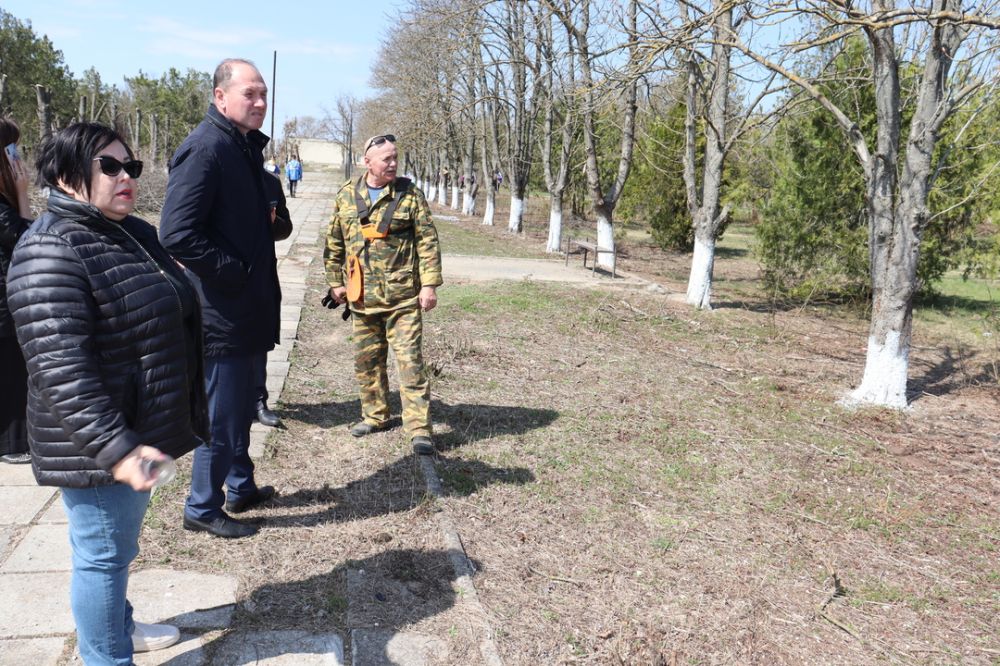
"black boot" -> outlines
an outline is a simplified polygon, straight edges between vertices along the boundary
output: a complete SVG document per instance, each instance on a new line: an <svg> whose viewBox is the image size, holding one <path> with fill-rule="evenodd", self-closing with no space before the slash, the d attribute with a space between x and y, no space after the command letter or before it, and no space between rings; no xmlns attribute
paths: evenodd
<svg viewBox="0 0 1000 666"><path fill-rule="evenodd" d="M264 426L273 427L279 426L281 422L277 414L269 409L266 402L261 401L257 403L256 420Z"/></svg>

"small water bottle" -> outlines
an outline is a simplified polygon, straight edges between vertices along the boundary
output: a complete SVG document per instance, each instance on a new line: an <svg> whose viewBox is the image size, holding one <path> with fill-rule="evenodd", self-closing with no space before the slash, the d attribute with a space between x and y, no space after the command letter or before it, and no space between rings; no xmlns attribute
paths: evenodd
<svg viewBox="0 0 1000 666"><path fill-rule="evenodd" d="M165 456L162 458L143 458L140 464L142 472L146 478L154 482L154 488L167 484L175 478L177 471L177 466L175 460L169 456Z"/></svg>

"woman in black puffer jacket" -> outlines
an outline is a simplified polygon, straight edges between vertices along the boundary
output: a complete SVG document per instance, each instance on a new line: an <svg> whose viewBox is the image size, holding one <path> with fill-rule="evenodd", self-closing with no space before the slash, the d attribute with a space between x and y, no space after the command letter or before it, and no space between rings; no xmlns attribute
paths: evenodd
<svg viewBox="0 0 1000 666"><path fill-rule="evenodd" d="M0 154L0 369L0 431L0 463L29 463L26 429L26 402L27 380L25 364L18 344L6 300L5 283L11 254L17 241L31 223L27 192L29 180L25 167L17 155L17 144L20 138L19 128L10 118L0 118L0 146L5 147L5 154Z"/></svg>
<svg viewBox="0 0 1000 666"><path fill-rule="evenodd" d="M154 228L132 215L142 165L114 129L94 123L79 123L60 131L42 147L36 163L40 185L49 187L48 211L22 236L13 253L7 288L9 305L28 370L28 436L34 473L39 484L60 486L68 518L73 557L71 600L81 656L86 664L130 664L133 651L169 646L179 638L175 627L134 623L125 594L129 564L138 552L138 534L155 479L146 463L180 456L194 449L207 434L207 411L202 364L200 312L196 293L180 269L159 244Z"/></svg>

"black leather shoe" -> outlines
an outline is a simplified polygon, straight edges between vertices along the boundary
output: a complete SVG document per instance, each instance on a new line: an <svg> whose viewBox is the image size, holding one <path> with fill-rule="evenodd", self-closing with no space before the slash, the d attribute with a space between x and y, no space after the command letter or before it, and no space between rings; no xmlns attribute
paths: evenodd
<svg viewBox="0 0 1000 666"><path fill-rule="evenodd" d="M388 429L388 425L376 426L364 421L362 421L351 427L350 434L355 437L360 437L377 432L380 432Z"/></svg>
<svg viewBox="0 0 1000 666"><path fill-rule="evenodd" d="M415 453L419 455L433 455L435 452L435 448L430 437L424 436L416 436L411 439L411 444Z"/></svg>
<svg viewBox="0 0 1000 666"><path fill-rule="evenodd" d="M266 427L275 427L279 426L281 422L280 419L276 413L269 409L266 403L258 403L256 414L256 420Z"/></svg>
<svg viewBox="0 0 1000 666"><path fill-rule="evenodd" d="M223 538L240 538L255 535L258 531L258 527L234 519L223 513L220 517L204 521L191 518L185 515L183 519L183 528L190 531L202 531Z"/></svg>
<svg viewBox="0 0 1000 666"><path fill-rule="evenodd" d="M258 487L256 494L231 501L227 501L225 507L227 512L234 513L241 513L270 500L275 494L275 489L271 486Z"/></svg>

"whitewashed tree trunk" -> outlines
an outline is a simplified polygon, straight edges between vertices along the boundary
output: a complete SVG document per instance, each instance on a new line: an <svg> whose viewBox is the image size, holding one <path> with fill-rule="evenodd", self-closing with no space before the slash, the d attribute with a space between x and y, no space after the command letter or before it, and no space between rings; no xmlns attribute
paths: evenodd
<svg viewBox="0 0 1000 666"><path fill-rule="evenodd" d="M438 180L437 195L438 193L437 202L443 206L447 205L446 198L446 193L447 187L445 182L443 176Z"/></svg>
<svg viewBox="0 0 1000 666"><path fill-rule="evenodd" d="M906 390L909 355L909 331L905 336L898 331L889 330L883 337L874 334L869 337L862 383L849 396L847 403L866 403L900 409L906 408L907 404Z"/></svg>
<svg viewBox="0 0 1000 666"><path fill-rule="evenodd" d="M525 207L525 202L523 198L517 198L512 195L510 202L510 212L508 226L508 230L512 233L520 233L522 226Z"/></svg>
<svg viewBox="0 0 1000 666"><path fill-rule="evenodd" d="M686 296L686 301L697 308L706 310L711 309L710 300L716 238L700 238L696 236Z"/></svg>
<svg viewBox="0 0 1000 666"><path fill-rule="evenodd" d="M704 125L705 143L701 187L697 184L696 171L697 84L701 77L693 52L687 63L688 72L686 93L684 177L688 209L694 230L695 244L686 296L686 302L700 309L711 309L711 287L713 276L715 246L722 223L728 214L728 207L719 213L724 163L727 150L727 104L730 93L730 47L724 44L732 29L732 11L720 0L712 0L716 18L713 23L713 33L716 40L712 48L713 69Z"/></svg>
<svg viewBox="0 0 1000 666"><path fill-rule="evenodd" d="M546 251L550 253L561 252L561 230L563 218L562 201L562 191L551 192L550 199L550 208L548 238L546 247Z"/></svg>
<svg viewBox="0 0 1000 666"><path fill-rule="evenodd" d="M598 210L597 213L597 245L612 251L615 246L613 223L610 216L607 212ZM598 252L596 260L598 265L606 266L610 271L613 260L613 256L612 252Z"/></svg>
<svg viewBox="0 0 1000 666"><path fill-rule="evenodd" d="M452 184L451 189L451 200L450 207L454 210L459 210L459 188L457 184Z"/></svg>
<svg viewBox="0 0 1000 666"><path fill-rule="evenodd" d="M482 224L488 226L495 226L495 194L492 190L488 193L483 217Z"/></svg>

